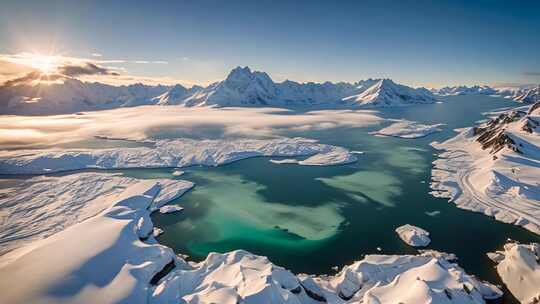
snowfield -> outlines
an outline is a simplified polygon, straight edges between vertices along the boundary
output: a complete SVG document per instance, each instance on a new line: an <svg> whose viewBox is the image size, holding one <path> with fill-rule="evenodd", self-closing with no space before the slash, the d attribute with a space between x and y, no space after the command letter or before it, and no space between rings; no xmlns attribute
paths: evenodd
<svg viewBox="0 0 540 304"><path fill-rule="evenodd" d="M518 109L506 112L477 127L463 130L457 136L442 143L431 143L436 149L444 150L433 163L431 188L433 195L448 198L461 208L486 214L500 221L521 226L540 235L540 127L540 102L531 106L525 111Z"/></svg>
<svg viewBox="0 0 540 304"><path fill-rule="evenodd" d="M453 260L451 255L430 251L417 255L370 255L344 268L336 276L322 276L296 275L281 267L274 265L265 257L257 256L241 250L222 254L210 254L205 261L198 263L187 262L168 248L157 243L153 237L160 232L153 227L149 210L163 203L154 201L160 197L170 197L171 190L165 195L160 194L164 189L164 180L138 180L127 187L100 213L47 238L38 240L0 256L0 299L2 303L179 303L347 303L396 303L400 302L421 303L481 303L501 296L501 291L496 287L466 274ZM72 199L64 204L77 204ZM185 192L184 184L178 187ZM87 179L89 184L93 184L92 179ZM174 193L182 192L177 188Z"/></svg>
<svg viewBox="0 0 540 304"><path fill-rule="evenodd" d="M491 259L498 264L496 268L498 273L502 280L514 296L523 304L536 303L540 302L540 244L534 243L526 245L511 242L504 245L504 250L487 254Z"/></svg>
<svg viewBox="0 0 540 304"><path fill-rule="evenodd" d="M147 168L170 167L184 167L196 165L213 166L221 165L247 158L261 156L311 156L307 159L298 163L302 165L336 165L354 162L358 159L346 149L329 145L321 144L314 140L302 138L281 138L277 139L260 140L252 139L220 140L194 140L188 139L160 140L155 142L155 147L118 148L104 149L68 150L56 150L0 151L0 170L5 174L38 174L92 168L106 169L121 168Z"/></svg>
<svg viewBox="0 0 540 304"><path fill-rule="evenodd" d="M421 123L404 120L399 120L387 127L381 129L370 134L381 136L389 136L410 139L419 138L424 137L437 132L441 132L440 126L443 126L443 124L426 125Z"/></svg>

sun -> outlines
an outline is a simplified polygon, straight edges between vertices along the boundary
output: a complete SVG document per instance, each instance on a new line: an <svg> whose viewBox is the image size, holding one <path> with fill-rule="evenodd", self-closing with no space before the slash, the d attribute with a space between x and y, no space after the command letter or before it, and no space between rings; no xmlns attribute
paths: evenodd
<svg viewBox="0 0 540 304"><path fill-rule="evenodd" d="M27 61L28 65L38 70L44 74L51 74L55 72L60 64L60 60L58 56L53 56L37 54L27 54L25 61Z"/></svg>

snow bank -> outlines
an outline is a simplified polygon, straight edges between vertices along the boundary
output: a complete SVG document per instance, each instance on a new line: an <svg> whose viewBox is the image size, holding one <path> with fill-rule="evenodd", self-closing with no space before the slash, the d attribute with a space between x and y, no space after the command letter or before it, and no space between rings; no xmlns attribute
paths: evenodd
<svg viewBox="0 0 540 304"><path fill-rule="evenodd" d="M484 303L484 299L493 299L501 296L501 291L491 284L481 282L465 273L459 266L448 261L446 255L435 252L429 252L418 255L368 255L362 260L345 267L335 276L324 276L295 275L289 271L273 264L265 257L254 255L241 250L223 254L211 253L204 262L191 265L193 269L179 269L170 274L153 290L154 303L172 303L185 301L189 303L283 303L421 303Z"/></svg>
<svg viewBox="0 0 540 304"><path fill-rule="evenodd" d="M222 165L246 158L261 156L312 156L307 159L298 163L302 165L334 165L352 162L356 161L356 157L343 148L319 143L317 141L303 138L281 138L264 140L248 139L224 140L203 140L181 139L155 141L155 147L117 148L106 149L66 150L54 150L0 151L0 171L5 174L37 174L89 168L111 169L115 168L168 167L183 167L195 165L214 166Z"/></svg>
<svg viewBox="0 0 540 304"><path fill-rule="evenodd" d="M397 228L395 231L404 242L411 246L416 247L424 247L428 245L431 241L429 237L429 232L421 228L411 225L407 224Z"/></svg>
<svg viewBox="0 0 540 304"><path fill-rule="evenodd" d="M159 208L159 212L163 214L176 212L178 211L182 211L184 208L178 205L166 205Z"/></svg>
<svg viewBox="0 0 540 304"><path fill-rule="evenodd" d="M465 129L455 137L442 143L431 143L436 149L444 150L433 164L431 189L434 196L448 198L461 208L486 214L500 221L521 226L540 235L540 186L539 182L540 166L540 104L530 106L529 111L514 110L503 113L478 127Z"/></svg>
<svg viewBox="0 0 540 304"><path fill-rule="evenodd" d="M528 245L513 243L507 243L504 247L504 251L499 251L487 255L497 263L497 271L503 282L514 296L522 303L538 303L540 299L540 244L534 243Z"/></svg>
<svg viewBox="0 0 540 304"><path fill-rule="evenodd" d="M418 138L427 136L427 135L442 131L439 127L444 124L427 125L405 120L401 120L393 124L370 134L384 136L389 136L410 139Z"/></svg>

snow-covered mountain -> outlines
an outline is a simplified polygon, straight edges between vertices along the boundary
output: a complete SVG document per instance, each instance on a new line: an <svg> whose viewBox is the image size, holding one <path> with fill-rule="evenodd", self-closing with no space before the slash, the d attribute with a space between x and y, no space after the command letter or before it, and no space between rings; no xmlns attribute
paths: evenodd
<svg viewBox="0 0 540 304"><path fill-rule="evenodd" d="M524 103L533 103L537 101L539 88L537 87L526 86L510 87L492 87L484 85L480 86L476 85L471 87L465 86L444 87L439 89L433 89L431 90L434 94L444 96L464 95L477 94L498 96Z"/></svg>
<svg viewBox="0 0 540 304"><path fill-rule="evenodd" d="M370 80L362 86L357 88L358 94L357 94L343 98L344 101L352 102L359 105L366 106L389 107L396 106L400 106L412 104L426 104L435 102L436 98L431 92L424 88L415 89L410 87L394 83L391 79L381 79L379 80ZM369 85L369 81L374 81L374 84Z"/></svg>
<svg viewBox="0 0 540 304"><path fill-rule="evenodd" d="M14 86L8 86L0 87L0 114L33 114L31 115L70 113L81 111L108 109L123 107L127 107L148 104L151 99L170 90L170 87L161 85L156 86L152 86L140 84L135 84L127 86L115 86L99 83L91 83L85 82L72 78L67 78L62 83L42 84L25 84Z"/></svg>
<svg viewBox="0 0 540 304"><path fill-rule="evenodd" d="M161 104L184 104L190 106L198 105L219 106L284 106L307 105L376 106L397 106L420 103L431 103L436 101L435 95L425 89L416 89L397 84L389 79L369 79L352 84L343 82L337 83L326 82L322 83L300 83L288 80L277 84L265 72L252 71L247 67L233 69L224 81L218 82L187 95L183 90L175 99L171 98L167 100L161 99Z"/></svg>
<svg viewBox="0 0 540 304"><path fill-rule="evenodd" d="M450 87L448 86L438 89L434 89L431 91L437 94L445 96L460 95L479 94L486 95L490 95L497 94L497 90L491 87L484 85L476 85L471 87L465 86L454 86Z"/></svg>
<svg viewBox="0 0 540 304"><path fill-rule="evenodd" d="M169 86L150 86L139 84L118 87L99 83L88 83L72 78L64 79L62 83L44 84L34 84L27 83L0 87L0 114L54 114L154 104L162 105L209 106L225 107L230 106L277 106L281 107L315 105L334 107L381 107L431 103L436 102L436 97L429 91L423 88L416 89L395 83L389 79L370 79L352 83L334 83L330 82L318 83L300 83L288 80L278 83L274 82L265 72L253 71L246 67L237 67L231 71L225 80L214 83L206 87L196 86L189 89L181 85Z"/></svg>
<svg viewBox="0 0 540 304"><path fill-rule="evenodd" d="M516 91L512 97L514 100L525 103L533 103L539 101L540 101L540 87L535 87L537 88L528 89L524 89Z"/></svg>

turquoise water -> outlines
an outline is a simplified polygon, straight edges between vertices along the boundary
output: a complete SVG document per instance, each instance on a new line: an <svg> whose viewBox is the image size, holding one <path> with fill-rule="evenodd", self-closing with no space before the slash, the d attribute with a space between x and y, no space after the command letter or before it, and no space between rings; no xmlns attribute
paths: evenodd
<svg viewBox="0 0 540 304"><path fill-rule="evenodd" d="M402 242L393 229L407 223L419 226L431 232L432 242L428 248L457 254L460 263L467 271L492 282L501 283L490 261L484 253L502 248L507 237L524 242L540 241L540 237L516 226L501 223L483 215L459 209L445 199L431 197L429 193L431 163L437 152L428 143L453 136L453 129L472 125L476 121L484 118L482 112L512 105L508 100L479 96L460 96L448 98L448 103L388 110L380 114L386 118L401 118L428 123L445 123L444 131L427 137L413 140L372 136L367 133L381 127L290 133L286 135L304 136L319 139L323 142L365 152L355 164L332 167L312 167L272 164L265 158L254 158L215 168L188 168L186 175L181 177L195 182L197 187L176 202L186 208L184 212L164 215L153 214L154 224L166 232L158 238L160 242L196 260L204 259L210 251L224 252L240 248L269 257L273 262L297 272L318 273L332 273L332 266L341 266L362 258L363 254L378 253L377 246L386 254L409 254L417 251ZM170 177L172 170L131 170L128 174L140 177ZM507 294L504 303L515 303L514 299Z"/></svg>

